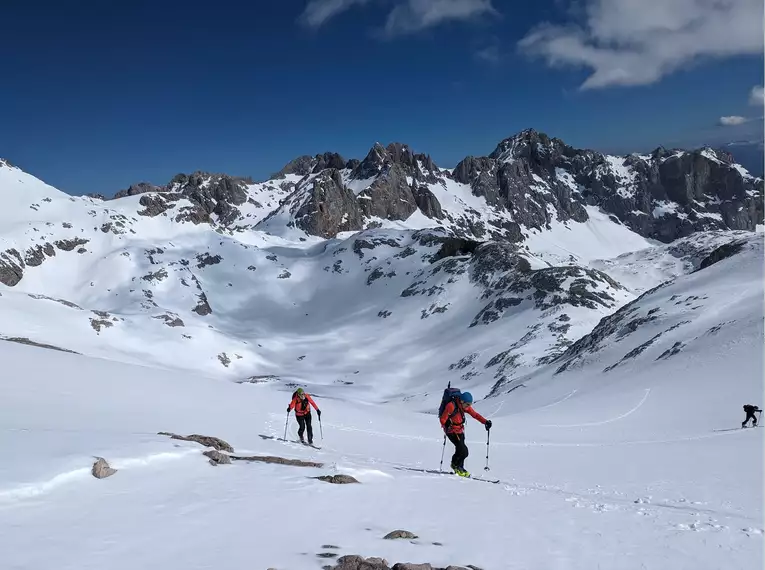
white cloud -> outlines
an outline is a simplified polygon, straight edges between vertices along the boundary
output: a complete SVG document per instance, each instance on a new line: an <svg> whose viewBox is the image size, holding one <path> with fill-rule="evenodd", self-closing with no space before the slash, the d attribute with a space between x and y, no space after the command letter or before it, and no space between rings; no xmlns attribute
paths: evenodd
<svg viewBox="0 0 765 570"><path fill-rule="evenodd" d="M719 124L722 126L736 126L741 125L752 120L745 117L739 116L723 116L719 118Z"/></svg>
<svg viewBox="0 0 765 570"><path fill-rule="evenodd" d="M584 0L584 23L563 26L544 23L528 33L519 43L519 47L528 54L542 57L552 66L582 67L592 71L580 88L591 89L612 86L631 86L652 84L664 77L701 59L763 53L763 0Z"/></svg>
<svg viewBox="0 0 765 570"><path fill-rule="evenodd" d="M469 20L487 14L498 14L492 5L492 0L387 0L394 4L388 15L380 35L390 37L413 33L451 21ZM299 22L309 27L319 28L333 18L355 6L368 4L371 0L311 0L299 18Z"/></svg>
<svg viewBox="0 0 765 570"><path fill-rule="evenodd" d="M750 105L762 107L765 103L765 90L763 86L754 86L750 92L750 96L749 101Z"/></svg>
<svg viewBox="0 0 765 570"><path fill-rule="evenodd" d="M391 36L412 33L450 21L469 20L487 14L497 14L490 0L409 0L395 6L388 16L385 24L384 31L386 35Z"/></svg>
<svg viewBox="0 0 765 570"><path fill-rule="evenodd" d="M483 62L491 64L499 64L502 58L498 45L490 45L474 52L475 58Z"/></svg>
<svg viewBox="0 0 765 570"><path fill-rule="evenodd" d="M332 18L346 11L355 5L361 5L365 4L370 0L311 0L306 7L300 16L299 21L303 24L313 28L321 27L325 23Z"/></svg>

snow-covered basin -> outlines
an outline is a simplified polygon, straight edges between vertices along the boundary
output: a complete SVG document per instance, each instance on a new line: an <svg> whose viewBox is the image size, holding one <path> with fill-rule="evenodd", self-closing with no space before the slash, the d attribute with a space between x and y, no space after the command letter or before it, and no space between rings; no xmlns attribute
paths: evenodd
<svg viewBox="0 0 765 570"><path fill-rule="evenodd" d="M467 466L476 474L502 479L498 485L398 470L396 465L438 467L443 444L434 416L316 396L323 411L323 442L316 421L318 451L258 437L283 435L289 394L265 385L240 385L0 342L0 356L5 364L1 395L0 444L5 460L0 468L0 547L8 568L48 569L125 568L320 568L325 544L340 546L337 552L384 556L392 561L471 564L486 568L753 568L762 562L762 439L760 430L713 431L737 426L738 392L705 406L690 386L720 381L715 354L660 379L634 371L607 387L574 377L566 382L546 383L511 402L479 402L480 410L494 419L489 472L484 473L486 433L476 422L468 426L471 454ZM242 453L272 454L323 461L325 468L309 469L254 463L211 468L198 445L153 435L163 430L220 436ZM88 473L94 456L105 456L120 471L108 479L96 480ZM338 472L354 475L361 485L330 485L309 477ZM381 536L400 527L418 534L418 541L384 541ZM752 354L752 346L740 342L729 347L728 362Z"/></svg>

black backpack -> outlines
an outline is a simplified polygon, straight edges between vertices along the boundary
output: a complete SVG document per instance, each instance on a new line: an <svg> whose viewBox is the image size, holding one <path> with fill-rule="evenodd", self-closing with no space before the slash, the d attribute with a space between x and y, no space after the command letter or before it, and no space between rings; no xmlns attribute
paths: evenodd
<svg viewBox="0 0 765 570"><path fill-rule="evenodd" d="M441 403L439 407L438 414L439 420L443 414L446 407L449 402L455 402L455 409L452 413L449 419L459 411L458 402L461 392L458 388L447 387L444 391Z"/></svg>

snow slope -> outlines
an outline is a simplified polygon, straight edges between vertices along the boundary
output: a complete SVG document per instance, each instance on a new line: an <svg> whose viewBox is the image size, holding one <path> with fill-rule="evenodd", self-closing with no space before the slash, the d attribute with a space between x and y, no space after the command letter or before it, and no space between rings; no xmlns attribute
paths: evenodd
<svg viewBox="0 0 765 570"><path fill-rule="evenodd" d="M470 224L511 224L512 216L452 179L424 183L447 213L442 219L427 218L419 209L405 220L372 219L376 226L322 240L289 224L295 184L312 176L286 173L279 183L247 184L236 211L220 196L211 215L177 191L138 193L112 201L71 197L2 162L0 173L0 280L0 449L9 460L0 463L0 546L4 567L28 570L110 568L320 568L329 562L318 553L359 554L399 561L475 565L485 570L513 568L758 568L762 566L763 442L760 429L739 430L743 403L761 404L763 369L763 233L699 232L664 246L647 240L592 206L584 223L552 217L548 227L521 227L523 241L477 241ZM442 390L449 381L476 394L476 409L493 419L489 475L502 481L495 485L401 468L438 468L443 439L434 415ZM321 469L239 462L212 468L197 445L156 435L161 431L222 437L242 455L263 454L322 461ZM315 433L322 450L280 442L289 395L298 383L314 393L324 413ZM468 469L484 475L485 431L470 423ZM596 175L616 177L625 193L634 173L625 161L605 160ZM90 477L95 456L106 458L119 472L104 481ZM361 485L331 485L309 477L339 473L352 474ZM385 533L402 527L420 535L414 542L382 540ZM351 191L363 194L369 178L357 178ZM83 353L78 355L28 345L35 343ZM213 183L198 177L196 189Z"/></svg>
<svg viewBox="0 0 765 570"><path fill-rule="evenodd" d="M434 415L358 402L351 386L314 391L323 413L321 451L273 440L283 434L289 390L268 384L239 384L0 342L5 373L0 382L0 446L15 459L0 466L0 548L9 567L65 570L235 567L319 568L328 562L316 554L330 552L384 557L391 561L473 565L488 569L555 568L654 568L751 569L763 565L763 431L738 429L742 402L756 402L762 392L763 300L761 237L753 237L733 256L653 290L606 319L558 360L526 377L523 388L475 404L478 410L493 419L488 475L502 481L496 485L404 470L400 467L438 468L442 440ZM322 461L322 469L240 462L211 468L196 444L169 440L157 431L214 435L229 441L239 454L263 454ZM468 425L469 469L483 475L486 438L479 424ZM88 473L95 456L105 457L119 471L109 479L95 480ZM339 473L353 475L361 485L330 485L309 477ZM421 537L414 541L383 541L383 535L401 527ZM431 411L439 404L436 392L427 399Z"/></svg>

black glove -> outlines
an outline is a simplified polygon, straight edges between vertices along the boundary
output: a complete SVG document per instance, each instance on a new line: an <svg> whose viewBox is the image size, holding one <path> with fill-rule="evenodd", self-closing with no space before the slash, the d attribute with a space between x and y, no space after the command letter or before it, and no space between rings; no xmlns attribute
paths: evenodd
<svg viewBox="0 0 765 570"><path fill-rule="evenodd" d="M317 410L317 415L320 419L321 415L321 410L319 410L321 409Z"/></svg>
<svg viewBox="0 0 765 570"><path fill-rule="evenodd" d="M291 406L288 406L287 411L288 415L289 414L291 410Z"/></svg>
<svg viewBox="0 0 765 570"><path fill-rule="evenodd" d="M491 429L492 425L492 421L490 420L486 420L485 427L488 432Z"/></svg>

